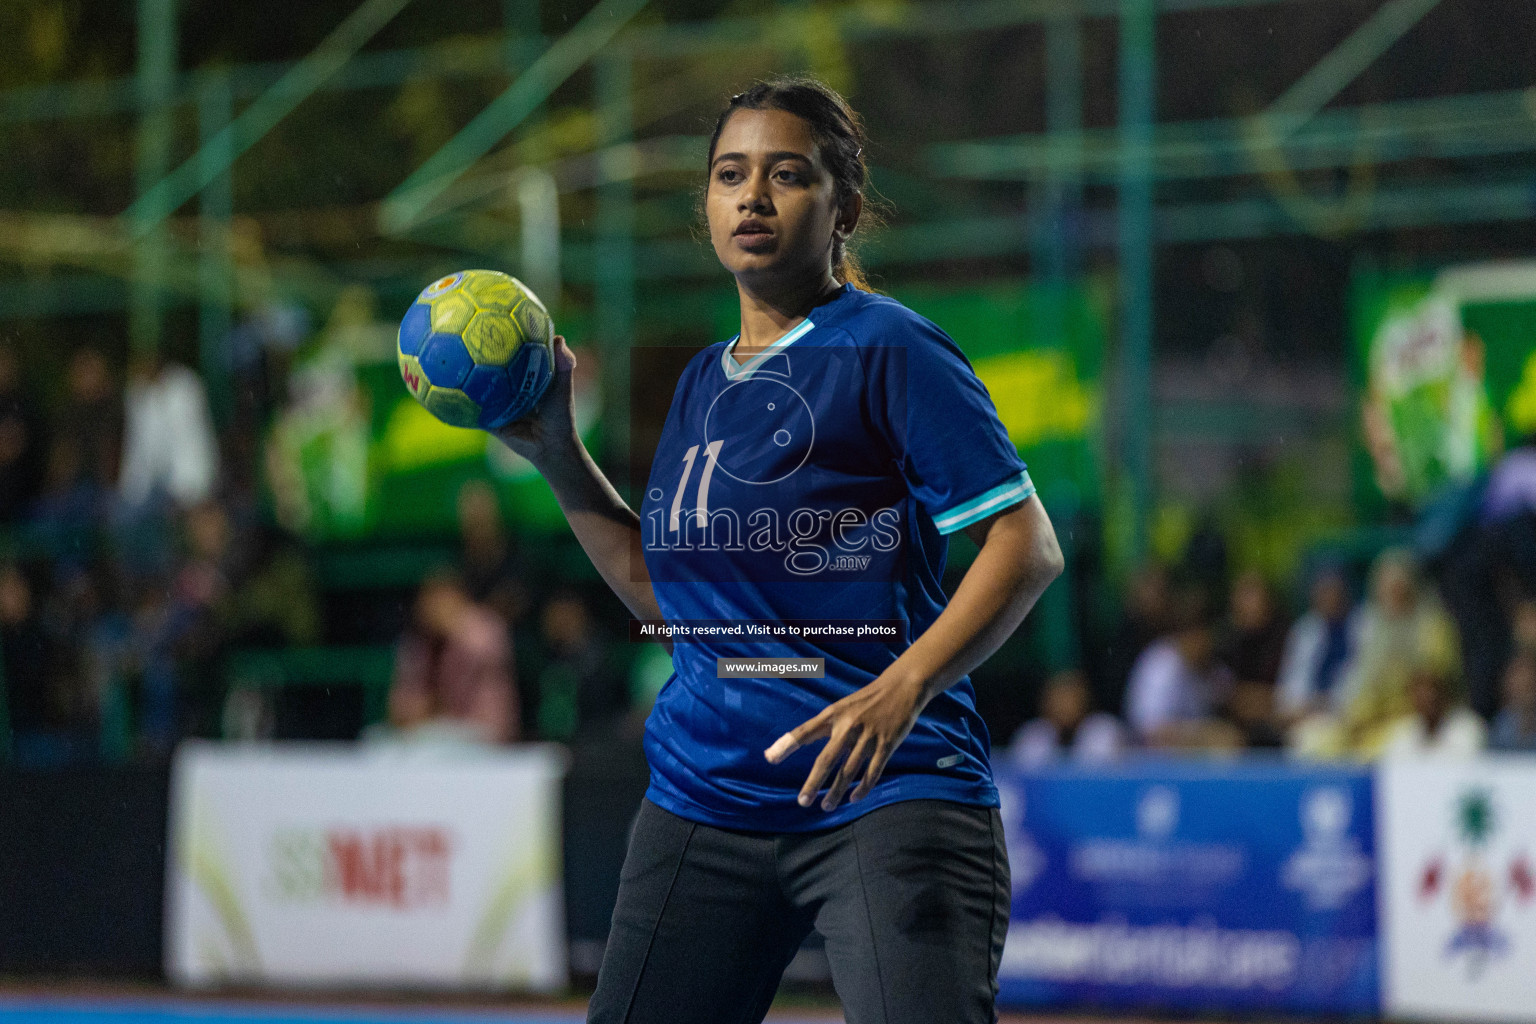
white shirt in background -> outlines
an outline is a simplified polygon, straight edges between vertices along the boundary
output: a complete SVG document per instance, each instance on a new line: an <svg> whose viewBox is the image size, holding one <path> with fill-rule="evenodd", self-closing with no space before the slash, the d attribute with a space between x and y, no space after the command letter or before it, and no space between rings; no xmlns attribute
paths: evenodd
<svg viewBox="0 0 1536 1024"><path fill-rule="evenodd" d="M1279 669L1276 691L1276 708L1282 715L1289 718L1308 710L1314 701L1322 695L1315 691L1315 675L1319 661L1323 656L1330 624L1315 612L1308 612L1295 622L1287 636ZM1339 696L1344 692L1343 682L1350 676L1351 662L1359 642L1359 616L1352 614L1347 622L1348 654L1337 668L1332 687L1326 696L1325 704L1336 711L1340 706Z"/></svg>
<svg viewBox="0 0 1536 1024"><path fill-rule="evenodd" d="M1124 728L1114 716L1104 713L1093 713L1084 718L1077 728L1069 747L1063 747L1055 724L1044 718L1036 718L1022 725L1010 741L1009 752L1017 763L1031 767L1046 764L1061 758L1077 763L1101 764L1117 760L1125 745Z"/></svg>
<svg viewBox="0 0 1536 1024"><path fill-rule="evenodd" d="M131 382L126 396L122 467L119 486L120 497L130 506L141 506L158 488L183 507L194 505L212 496L217 480L219 457L204 384L195 372L182 365L167 362L155 379Z"/></svg>
<svg viewBox="0 0 1536 1024"><path fill-rule="evenodd" d="M1164 638L1148 646L1136 660L1129 677L1126 698L1126 718L1138 739L1146 740L1165 727L1176 723L1195 722L1209 717L1231 684L1231 675L1223 666L1214 665L1204 673L1197 672L1188 665L1172 638Z"/></svg>
<svg viewBox="0 0 1536 1024"><path fill-rule="evenodd" d="M1487 730L1484 722L1476 713L1464 707L1448 711L1432 738L1428 733L1422 720L1416 713L1399 718L1390 728L1383 750L1383 757L1390 758L1468 760L1476 757L1486 746Z"/></svg>

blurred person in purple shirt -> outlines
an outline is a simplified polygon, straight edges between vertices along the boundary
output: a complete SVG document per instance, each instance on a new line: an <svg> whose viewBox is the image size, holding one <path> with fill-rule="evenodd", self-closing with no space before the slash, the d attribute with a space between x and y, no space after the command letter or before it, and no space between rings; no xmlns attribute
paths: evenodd
<svg viewBox="0 0 1536 1024"><path fill-rule="evenodd" d="M1454 615L1465 643L1467 684L1473 708L1489 719L1497 713L1500 701L1500 679L1508 659L1520 642L1513 634L1511 621L1521 601L1536 596L1536 438L1528 437L1497 460L1483 486L1474 517L1461 532L1445 560L1439 575L1448 607Z"/></svg>
<svg viewBox="0 0 1536 1024"><path fill-rule="evenodd" d="M1233 688L1233 674L1216 658L1216 642L1205 593L1197 588L1185 588L1175 598L1174 631L1150 645L1135 662L1128 684L1126 699L1126 717L1135 736L1142 744L1153 747L1201 747L1213 744L1218 712L1227 702ZM1222 739L1216 745L1229 745L1230 740Z"/></svg>
<svg viewBox="0 0 1536 1024"><path fill-rule="evenodd" d="M1506 667L1503 679L1503 705L1493 724L1490 739L1490 748L1497 750L1536 753L1536 652L1521 650L1512 657Z"/></svg>

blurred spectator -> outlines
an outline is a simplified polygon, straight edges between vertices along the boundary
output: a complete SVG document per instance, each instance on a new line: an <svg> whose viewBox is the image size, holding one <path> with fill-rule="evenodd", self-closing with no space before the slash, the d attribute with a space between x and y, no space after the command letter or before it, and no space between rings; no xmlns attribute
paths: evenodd
<svg viewBox="0 0 1536 1024"><path fill-rule="evenodd" d="M359 380L358 367L386 359L393 362L393 328L374 319L373 294L364 286L344 287L323 330L294 364L287 383L287 404L273 417L262 460L280 524L292 532L308 538L355 534L367 525L371 398Z"/></svg>
<svg viewBox="0 0 1536 1024"><path fill-rule="evenodd" d="M43 417L22 379L20 361L13 346L0 341L0 525L10 524L18 520L40 493L47 465L47 447Z"/></svg>
<svg viewBox="0 0 1536 1024"><path fill-rule="evenodd" d="M116 485L123 427L122 395L113 382L111 368L101 350L87 346L75 350L70 360L67 376L67 396L56 420L54 442L69 449L64 458L74 471L56 483L69 488L83 481L104 492L112 490Z"/></svg>
<svg viewBox="0 0 1536 1024"><path fill-rule="evenodd" d="M231 331L226 351L234 408L230 411L234 429L239 433L259 434L272 414L282 402L292 356L312 330L309 316L304 307L275 301L268 301L252 311Z"/></svg>
<svg viewBox="0 0 1536 1024"><path fill-rule="evenodd" d="M221 619L222 629L230 645L270 647L301 647L319 643L321 639L321 615L318 589L310 561L301 547L275 527L259 524L251 532L250 549L233 581L234 590L229 605Z"/></svg>
<svg viewBox="0 0 1536 1024"><path fill-rule="evenodd" d="M1370 598L1362 611L1358 653L1344 682L1345 717L1353 745L1368 756L1377 752L1382 741L1379 729L1410 711L1413 703L1410 687L1415 670L1432 670L1452 679L1460 673L1456 629L1433 592L1421 580L1411 555L1398 549L1382 553L1373 567Z"/></svg>
<svg viewBox="0 0 1536 1024"><path fill-rule="evenodd" d="M1522 650L1516 653L1509 661L1503 677L1503 705L1493 724L1490 746L1497 750L1536 753L1536 652Z"/></svg>
<svg viewBox="0 0 1536 1024"><path fill-rule="evenodd" d="M74 569L83 569L90 553L82 550L85 536L101 522L108 507L106 502L115 485L119 457L122 414L119 396L112 386L111 372L105 357L97 348L87 346L75 350L68 365L66 395L54 417L42 495L35 504L31 521L54 553L68 560Z"/></svg>
<svg viewBox="0 0 1536 1024"><path fill-rule="evenodd" d="M1465 644L1467 685L1473 708L1491 718L1499 704L1500 676L1511 652L1511 611L1520 601L1536 596L1536 438L1526 438L1521 445L1505 453L1491 470L1474 519L1448 551L1441 570L1442 587Z"/></svg>
<svg viewBox="0 0 1536 1024"><path fill-rule="evenodd" d="M209 499L188 510L184 518L183 552L171 581L165 615L150 640L146 682L153 676L169 693L178 710L175 734L205 735L215 731L221 696L218 673L229 631L240 569L233 524L224 504Z"/></svg>
<svg viewBox="0 0 1536 1024"><path fill-rule="evenodd" d="M119 494L130 511L144 507L159 491L185 509L210 498L217 482L218 452L206 392L201 378L190 369L154 354L135 366L126 400L123 454Z"/></svg>
<svg viewBox="0 0 1536 1024"><path fill-rule="evenodd" d="M519 731L510 642L505 622L490 610L473 602L458 577L441 574L427 578L418 594L410 627L399 646L389 701L390 723L407 736L442 736L484 743L499 743L517 739Z"/></svg>
<svg viewBox="0 0 1536 1024"><path fill-rule="evenodd" d="M1390 726L1413 710L1412 683L1416 673L1431 670L1454 680L1461 671L1456 628L1433 593L1421 582L1413 557L1402 549L1391 549L1380 554L1372 568L1369 597L1359 612L1358 645L1349 669L1339 686L1337 717L1315 716L1300 723L1292 733L1292 746L1303 756L1332 757L1350 755L1372 758L1381 753Z"/></svg>
<svg viewBox="0 0 1536 1024"><path fill-rule="evenodd" d="M95 619L101 610L95 575L72 561L58 561L27 579L31 604L42 643L41 654L26 671L30 674L11 677L20 691L16 699L30 714L33 729L31 758L41 763L59 763L77 758L91 749L100 711L100 695L89 676L89 640Z"/></svg>
<svg viewBox="0 0 1536 1024"><path fill-rule="evenodd" d="M1208 509L1201 513L1186 543L1179 570L1180 574L1212 596L1223 593L1227 590L1229 562L1227 541L1212 510Z"/></svg>
<svg viewBox="0 0 1536 1024"><path fill-rule="evenodd" d="M1515 653L1536 653L1536 600L1526 599L1517 603L1511 615L1512 646Z"/></svg>
<svg viewBox="0 0 1536 1024"><path fill-rule="evenodd" d="M1455 702L1455 678L1446 666L1429 663L1414 668L1409 685L1409 693L1412 710L1392 723L1386 730L1382 752L1387 757L1424 757L1470 759L1482 750L1486 742L1486 728L1482 719L1469 708Z"/></svg>
<svg viewBox="0 0 1536 1024"><path fill-rule="evenodd" d="M1105 679L1101 681L1100 706L1123 707L1129 678L1136 661L1149 645L1167 633L1170 623L1169 611L1171 603L1169 574L1164 566L1154 563L1141 567L1128 581L1118 623L1104 656Z"/></svg>
<svg viewBox="0 0 1536 1024"><path fill-rule="evenodd" d="M1063 757L1082 763L1102 763L1117 759L1125 744L1124 730L1118 719L1106 713L1091 713L1088 680L1081 671L1072 670L1057 674L1047 681L1041 699L1040 716L1024 724L1015 734L1010 744L1010 752L1020 763L1031 766L1042 765Z"/></svg>
<svg viewBox="0 0 1536 1024"><path fill-rule="evenodd" d="M1200 588L1186 588L1175 600L1174 632L1148 646L1133 667L1126 697L1126 717L1136 738L1145 745L1156 747L1182 747L1227 746L1232 742L1214 715L1230 696L1233 680L1230 670L1216 660L1214 631L1205 594Z"/></svg>
<svg viewBox="0 0 1536 1024"><path fill-rule="evenodd" d="M44 682L47 677L47 658L46 641L34 599L34 585L18 564L8 563L0 566L0 695L6 699L10 725L17 734L24 735L51 726L53 716Z"/></svg>
<svg viewBox="0 0 1536 1024"><path fill-rule="evenodd" d="M626 676L614 663L610 647L596 629L586 603L579 592L564 589L551 596L540 615L540 630L547 661L537 676L537 722L540 735L548 739L567 740L608 731L620 726L629 708Z"/></svg>
<svg viewBox="0 0 1536 1024"><path fill-rule="evenodd" d="M1238 575L1231 586L1228 621L1218 657L1233 673L1233 687L1223 709L1223 718L1235 731L1237 744L1247 748L1278 748L1283 738L1276 720L1275 686L1284 649L1288 623L1282 618L1272 589L1259 571L1249 570Z"/></svg>
<svg viewBox="0 0 1536 1024"><path fill-rule="evenodd" d="M1257 749L1277 749L1284 745L1284 733L1278 720L1275 702L1275 686L1258 680L1236 678L1231 693L1223 709L1223 719L1235 730L1229 741L1240 748ZM1219 747L1221 736L1213 740Z"/></svg>
<svg viewBox="0 0 1536 1024"><path fill-rule="evenodd" d="M1220 650L1220 657L1238 680L1272 686L1277 680L1284 650L1288 624L1280 614L1275 597L1268 583L1259 572L1251 570L1238 575L1232 586L1229 609L1229 622Z"/></svg>
<svg viewBox="0 0 1536 1024"><path fill-rule="evenodd" d="M493 609L514 627L527 611L528 597L516 555L504 524L495 491L489 483L479 478L465 482L458 493L457 510L461 541L461 568L468 591L474 600Z"/></svg>
<svg viewBox="0 0 1536 1024"><path fill-rule="evenodd" d="M1351 616L1348 582L1338 567L1327 567L1317 574L1310 587L1308 611L1294 624L1286 639L1278 675L1277 712L1286 723L1292 724L1311 714L1319 714L1335 707L1339 683L1346 673L1357 642L1358 620Z"/></svg>
<svg viewBox="0 0 1536 1024"><path fill-rule="evenodd" d="M1484 523L1506 522L1524 516L1536 515L1536 438L1528 437L1503 455L1491 471L1482 498L1481 518Z"/></svg>

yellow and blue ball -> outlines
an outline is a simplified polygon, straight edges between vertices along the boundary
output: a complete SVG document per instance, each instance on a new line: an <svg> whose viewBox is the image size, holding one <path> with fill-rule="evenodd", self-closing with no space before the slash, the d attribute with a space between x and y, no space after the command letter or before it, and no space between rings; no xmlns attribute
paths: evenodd
<svg viewBox="0 0 1536 1024"><path fill-rule="evenodd" d="M507 274L489 270L464 270L441 278L422 291L403 317L396 339L400 372L409 392L435 417L453 426L495 429L531 413L547 390L553 376L553 325L547 310L531 290Z"/></svg>

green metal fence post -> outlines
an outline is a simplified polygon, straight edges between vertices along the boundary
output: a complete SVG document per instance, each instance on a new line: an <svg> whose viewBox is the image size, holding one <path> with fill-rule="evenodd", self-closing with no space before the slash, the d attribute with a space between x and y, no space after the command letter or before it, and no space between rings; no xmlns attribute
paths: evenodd
<svg viewBox="0 0 1536 1024"><path fill-rule="evenodd" d="M230 234L233 206L231 137L222 131L232 118L233 101L228 74L223 72L204 77L198 96L198 121L201 155L219 170L200 194L199 243L199 346L201 369L216 420L226 423L231 411L231 402L227 344L234 318L234 281Z"/></svg>
<svg viewBox="0 0 1536 1024"><path fill-rule="evenodd" d="M1058 344L1065 335L1065 292L1077 270L1076 211L1082 201L1082 180L1076 157L1081 147L1083 89L1081 24L1077 18L1067 13L1046 23L1046 143L1054 159L1036 181L1032 265L1032 278L1048 291L1050 300L1044 310L1049 322L1042 324L1042 333Z"/></svg>
<svg viewBox="0 0 1536 1024"><path fill-rule="evenodd" d="M1155 0L1122 0L1120 21L1119 118L1121 161L1119 172L1118 227L1120 307L1119 442L1124 483L1128 485L1133 525L1128 553L1133 564L1141 561L1147 552L1152 486L1152 353L1154 246L1153 227L1153 190L1151 156L1155 105Z"/></svg>
<svg viewBox="0 0 1536 1024"><path fill-rule="evenodd" d="M170 165L173 136L173 101L177 78L178 48L176 14L177 0L139 0L137 15L137 84L141 112L138 131L136 159L136 193L141 196L165 176ZM135 269L130 302L130 345L136 354L158 350L164 322L161 291L166 259L166 233L162 224L137 237L134 252Z"/></svg>
<svg viewBox="0 0 1536 1024"><path fill-rule="evenodd" d="M1080 143L1083 95L1081 22L1071 11L1047 21L1045 37L1047 144L1056 157L1033 185L1031 276L1035 292L1043 300L1033 305L1039 317L1033 332L1040 342L1053 347L1067 344L1069 291L1077 272L1076 212L1082 200L1082 179L1075 160ZM1074 610L1076 605L1070 574L1062 574L1042 596L1036 614L1045 642L1050 672L1079 667L1081 660ZM1054 492L1043 496L1054 519L1063 552L1070 565L1073 552L1068 530L1078 511L1076 494Z"/></svg>
<svg viewBox="0 0 1536 1024"><path fill-rule="evenodd" d="M629 401L630 355L633 343L635 304L633 158L632 59L628 51L617 47L597 61L595 85L599 123L601 183L597 195L596 331L603 361L605 454L611 464L621 459L626 468L616 485L622 493L629 489Z"/></svg>

